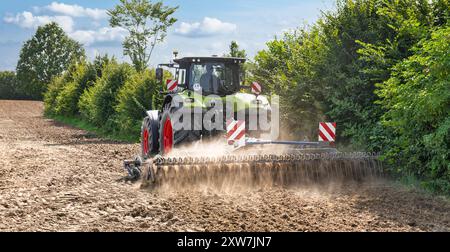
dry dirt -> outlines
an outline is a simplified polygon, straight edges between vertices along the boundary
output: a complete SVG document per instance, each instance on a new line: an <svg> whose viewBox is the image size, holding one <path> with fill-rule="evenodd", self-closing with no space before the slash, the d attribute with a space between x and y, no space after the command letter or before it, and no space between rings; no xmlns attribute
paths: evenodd
<svg viewBox="0 0 450 252"><path fill-rule="evenodd" d="M0 231L450 231L450 203L445 199L430 196L386 181L346 185L331 185L314 188L257 188L234 191L225 191L209 188L193 188L184 190L154 191L139 189L139 185L120 181L125 174L121 161L138 153L139 145L106 141L84 131L65 126L43 118L41 102L11 101L0 101Z"/></svg>

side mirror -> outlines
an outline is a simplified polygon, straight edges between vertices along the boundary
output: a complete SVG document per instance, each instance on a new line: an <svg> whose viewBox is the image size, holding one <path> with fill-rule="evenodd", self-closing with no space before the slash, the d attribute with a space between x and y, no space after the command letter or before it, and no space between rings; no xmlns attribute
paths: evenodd
<svg viewBox="0 0 450 252"><path fill-rule="evenodd" d="M156 67L156 74L155 72L156 78L156 80L161 83L163 80L163 69L158 67L157 69Z"/></svg>

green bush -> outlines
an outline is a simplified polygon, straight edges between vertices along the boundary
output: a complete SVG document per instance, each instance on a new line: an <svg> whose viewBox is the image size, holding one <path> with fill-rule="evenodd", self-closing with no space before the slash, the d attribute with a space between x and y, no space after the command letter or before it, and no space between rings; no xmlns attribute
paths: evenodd
<svg viewBox="0 0 450 252"><path fill-rule="evenodd" d="M102 73L105 66L112 62L115 62L116 60L114 56L110 58L107 54L103 55L97 55L92 63L94 68L95 68L96 74L97 77L100 78L102 77Z"/></svg>
<svg viewBox="0 0 450 252"><path fill-rule="evenodd" d="M6 71L4 72L0 72L0 99L12 99L16 97L17 81L16 75L14 72Z"/></svg>
<svg viewBox="0 0 450 252"><path fill-rule="evenodd" d="M62 75L54 78L52 80L48 86L47 90L44 95L44 113L49 116L53 116L57 115L56 109L57 105L57 99L59 95L69 81L71 81L70 74L66 73Z"/></svg>
<svg viewBox="0 0 450 252"><path fill-rule="evenodd" d="M382 123L394 132L394 136L391 140L393 144L387 149L386 157L390 162L400 168L399 173L411 173L424 180L426 185L436 191L449 192L450 182L450 68L450 26L439 29L432 33L431 39L424 40L414 49L415 54L399 63L394 67L390 79L380 85L379 95L382 99L380 103L387 109Z"/></svg>
<svg viewBox="0 0 450 252"><path fill-rule="evenodd" d="M78 97L77 95L78 83L74 81L75 82L70 82L65 84L60 91L57 97L56 96L55 107L55 113L59 115L70 116L75 115L76 112L78 107Z"/></svg>
<svg viewBox="0 0 450 252"><path fill-rule="evenodd" d="M58 95L56 99L56 106L55 110L56 114L66 116L73 116L78 115L79 111L78 106L78 102L81 95L83 94L84 90L92 86L95 81L97 77L97 72L95 67L92 63L82 62L81 63L77 63L71 66L68 74L70 74L73 81L67 83L62 89Z"/></svg>
<svg viewBox="0 0 450 252"><path fill-rule="evenodd" d="M142 120L145 116L145 111L150 110L156 110L161 108L163 96L159 94L160 84L156 81L155 72L154 70L147 70L140 73L135 73L130 79L125 82L125 84L118 93L118 104L115 109L116 111L116 121L118 126L119 124L121 133L128 135L135 136L135 140L139 138L140 129ZM166 73L167 77L168 73Z"/></svg>
<svg viewBox="0 0 450 252"><path fill-rule="evenodd" d="M115 60L104 66L102 73L102 77L98 79L93 86L85 90L85 91L80 98L78 105L82 117L95 125L106 129L113 130L117 128L114 124L114 120L115 108L118 104L117 97L118 92L125 83L135 72L133 68L128 64L118 64Z"/></svg>
<svg viewBox="0 0 450 252"><path fill-rule="evenodd" d="M445 191L450 181L449 168L450 118L448 120L450 87L449 70L449 23L450 9L448 0L417 1L399 0L394 1L372 0L337 0L335 10L326 13L314 24L306 28L293 30L268 43L266 49L257 53L253 63L250 67L251 79L261 82L266 92L280 95L280 116L283 125L299 139L306 135L316 138L318 120L328 120L338 122L337 141L339 149L343 146L349 149L383 152L392 163L392 167L401 174L413 174L431 188Z"/></svg>
<svg viewBox="0 0 450 252"><path fill-rule="evenodd" d="M0 99L30 99L30 97L26 95L22 88L15 72L9 71L2 71L4 72L0 72Z"/></svg>

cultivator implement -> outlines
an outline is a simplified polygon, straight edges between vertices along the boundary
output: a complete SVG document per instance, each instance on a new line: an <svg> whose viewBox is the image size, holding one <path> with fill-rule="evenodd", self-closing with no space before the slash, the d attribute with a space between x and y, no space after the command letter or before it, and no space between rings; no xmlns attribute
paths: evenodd
<svg viewBox="0 0 450 252"><path fill-rule="evenodd" d="M192 152L177 152L165 156L159 155L149 159L143 160L139 157L133 161L125 161L125 167L128 171L130 177L135 179L142 177L144 186L149 185L157 186L167 184L186 185L204 183L216 185L229 184L274 186L278 185L285 186L299 184L315 183L354 180L359 181L369 178L379 177L383 175L383 168L378 153L356 152L338 152L334 145L334 136L327 142L320 137L318 142L264 140L247 137L240 132L245 132L245 123L240 123L232 120L229 124L227 135L228 148L224 155L210 155L194 147ZM220 142L205 149L213 149L222 143ZM327 123L331 128L336 124Z"/></svg>
<svg viewBox="0 0 450 252"><path fill-rule="evenodd" d="M225 183L239 183L249 185L289 185L351 180L359 181L369 178L382 176L383 168L377 153L369 153L355 152L353 153L310 153L272 154L236 154L220 156L188 157L166 157L158 156L141 164L139 160L128 163L129 168L143 167L142 175L144 186L149 185L175 184L186 185L200 183L220 184Z"/></svg>

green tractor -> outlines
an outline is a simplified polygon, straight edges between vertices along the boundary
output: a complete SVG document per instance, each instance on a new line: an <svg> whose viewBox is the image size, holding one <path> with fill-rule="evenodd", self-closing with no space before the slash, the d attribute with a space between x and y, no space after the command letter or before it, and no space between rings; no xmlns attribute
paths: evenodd
<svg viewBox="0 0 450 252"><path fill-rule="evenodd" d="M278 121L275 104L270 105L268 99L260 94L261 86L256 82L249 86L243 86L244 76L242 69L245 58L211 57L188 57L176 59L171 64L160 64L156 70L156 78L163 83L163 67L173 69L175 79L167 80L163 104L160 110L147 111L142 125L141 138L141 154L133 160L124 161L124 167L128 173L128 179L135 180L142 177L143 185L158 185L174 179L188 183L195 181L214 178L222 180L231 172L233 178L242 178L246 181L273 181L277 184L295 183L347 177L359 179L371 175L380 174L383 169L376 153L340 153L333 145L336 135L336 123L319 123L318 142L294 141L282 141L277 138L276 127L271 121ZM196 148L188 148L190 152L177 153L173 150L184 144L195 143L222 136L224 145L232 149L224 154L211 155ZM218 148L218 142L207 148ZM253 92L241 92L249 88Z"/></svg>
<svg viewBox="0 0 450 252"><path fill-rule="evenodd" d="M146 159L158 154L163 155L169 154L174 147L187 143L217 137L225 132L227 121L232 118L237 118L239 114L245 119L247 127L246 131L248 135L256 136L270 129L257 126L249 129L249 122L252 118L250 111L258 111L255 115L260 114L266 114L270 117L271 108L267 98L263 96L241 92L242 90L252 88L243 86L244 75L242 71L242 65L246 60L242 58L214 57L185 57L187 58L176 59L170 64L160 64L156 71L157 80L163 82L163 67L173 69L175 73L175 80L167 80L167 88L161 110L148 111L142 125L141 139L142 149L142 157ZM175 114L181 111L192 111L179 115ZM221 123L220 127L212 127L212 124ZM227 105L230 112L227 116ZM204 116L209 116L208 120ZM188 116L192 118L183 118Z"/></svg>

